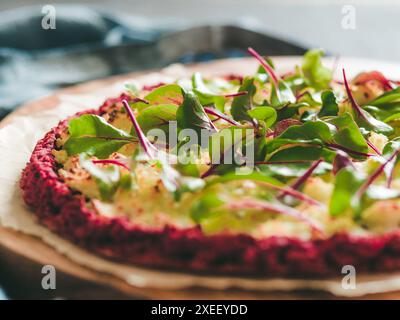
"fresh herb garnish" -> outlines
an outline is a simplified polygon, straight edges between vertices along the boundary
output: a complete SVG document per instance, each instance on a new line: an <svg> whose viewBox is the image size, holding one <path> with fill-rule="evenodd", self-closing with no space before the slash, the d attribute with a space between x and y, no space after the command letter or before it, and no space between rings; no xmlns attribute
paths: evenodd
<svg viewBox="0 0 400 320"><path fill-rule="evenodd" d="M176 118L177 118L178 129L182 130L185 129L193 129L197 133L200 138L201 135L201 130L206 130L210 132L214 132L218 131L215 126L207 115L204 109L196 95L192 92L183 92L182 90L184 96L184 100L177 110Z"/></svg>
<svg viewBox="0 0 400 320"><path fill-rule="evenodd" d="M136 142L136 138L129 134L111 125L103 118L97 115L87 114L71 120L68 125L69 138L64 145L64 148L69 155L84 153L104 159L106 158L112 153L117 151L126 144Z"/></svg>
<svg viewBox="0 0 400 320"><path fill-rule="evenodd" d="M140 144L144 151L150 158L150 159L154 159L156 158L157 150L146 137L138 123L136 118L131 109L127 101L123 100L122 102L129 117L132 122L134 130L135 130Z"/></svg>
<svg viewBox="0 0 400 320"><path fill-rule="evenodd" d="M85 154L81 154L79 160L82 167L93 177L97 184L99 189L101 199L106 201L110 201L119 187L121 176L118 167L114 165L110 165L105 167L100 167L91 161L89 157Z"/></svg>
<svg viewBox="0 0 400 320"><path fill-rule="evenodd" d="M332 70L328 68L323 66L321 59L323 55L323 51L316 49L308 51L303 58L303 63L301 69L305 80L307 85L315 89L320 90L327 89L332 79Z"/></svg>
<svg viewBox="0 0 400 320"><path fill-rule="evenodd" d="M389 134L393 132L393 128L385 123L376 119L366 111L361 108L358 104L354 98L349 85L346 76L344 68L343 70L343 75L345 88L353 110L354 112L354 116L355 120L359 126L364 128L368 130L372 130L378 133Z"/></svg>

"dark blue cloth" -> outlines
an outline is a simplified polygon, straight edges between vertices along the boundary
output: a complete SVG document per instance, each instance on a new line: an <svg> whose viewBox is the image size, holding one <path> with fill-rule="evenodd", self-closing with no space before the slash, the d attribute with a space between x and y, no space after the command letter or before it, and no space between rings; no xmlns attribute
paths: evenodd
<svg viewBox="0 0 400 320"><path fill-rule="evenodd" d="M0 119L23 102L49 93L58 88L115 74L149 68L162 67L173 62L194 62L234 56L243 56L247 46L251 45L270 54L301 54L305 51L302 47L284 42L249 30L227 26L214 27L206 26L182 31L176 26L158 26L152 21L139 17L125 15L99 8L76 5L56 5L56 29L42 29L42 21L44 14L41 7L29 7L0 13ZM211 41L210 38L218 38L220 41ZM219 37L213 37L216 33Z"/></svg>

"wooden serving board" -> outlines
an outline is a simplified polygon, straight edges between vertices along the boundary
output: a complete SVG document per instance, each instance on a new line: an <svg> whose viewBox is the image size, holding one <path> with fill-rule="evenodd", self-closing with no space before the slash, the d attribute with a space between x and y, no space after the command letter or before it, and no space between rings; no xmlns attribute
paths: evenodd
<svg viewBox="0 0 400 320"><path fill-rule="evenodd" d="M73 298L78 299L131 298L166 299L332 299L336 297L324 292L254 292L239 290L220 291L197 288L182 290L161 290L136 288L113 276L97 272L73 262L37 238L8 229L0 226L0 282L12 297L19 298ZM25 104L7 117L0 124L0 128L11 122L16 115L27 115L33 112L54 108L58 104L60 94L80 94L103 88L125 79L132 79L144 72L128 74L85 83L58 91L53 94ZM250 74L254 72L257 64L251 59L228 59L205 63L192 65L188 67L191 71L198 71L208 74L225 74L229 73ZM345 64L351 66L352 71L357 72L368 66L387 72L392 76L400 79L400 65L356 59L346 59ZM54 265L57 271L57 289L48 291L41 289L41 267L47 264ZM385 299L400 299L400 291L391 293L371 295L362 298ZM276 58L278 65L291 65L300 58Z"/></svg>

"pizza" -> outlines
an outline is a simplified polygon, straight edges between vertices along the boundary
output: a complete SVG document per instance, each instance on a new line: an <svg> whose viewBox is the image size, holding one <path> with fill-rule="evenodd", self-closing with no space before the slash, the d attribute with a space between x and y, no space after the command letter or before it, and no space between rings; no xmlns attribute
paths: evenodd
<svg viewBox="0 0 400 320"><path fill-rule="evenodd" d="M400 90L397 81L387 78L378 71L366 71L348 80L344 69L342 79L333 79L333 71L322 64L322 50L310 50L304 56L301 64L288 73L279 74L270 59L249 48L249 53L260 63L253 75L244 77L227 73L218 77L204 77L200 72L173 82L141 87L128 83L120 96L107 99L99 108L87 110L62 121L38 142L20 180L24 200L41 223L57 234L98 255L128 264L194 273L219 274L258 277L326 277L340 274L343 266L352 264L358 272L384 272L400 270L400 203L399 151Z"/></svg>

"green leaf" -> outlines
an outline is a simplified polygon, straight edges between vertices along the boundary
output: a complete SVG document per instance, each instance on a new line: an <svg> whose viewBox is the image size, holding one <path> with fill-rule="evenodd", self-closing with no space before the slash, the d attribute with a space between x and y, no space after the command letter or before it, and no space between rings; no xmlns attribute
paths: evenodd
<svg viewBox="0 0 400 320"><path fill-rule="evenodd" d="M308 91L306 91L302 93L302 95L297 100L298 103L304 103L308 106L313 107L320 106L321 104L321 98L319 95L319 93L313 94L312 94Z"/></svg>
<svg viewBox="0 0 400 320"><path fill-rule="evenodd" d="M176 115L178 106L173 104L159 104L157 105L152 105L140 111L137 117L137 120L144 134L147 134L148 131L155 128L162 130L168 135L169 132L169 121L176 121ZM168 136L166 137L168 141Z"/></svg>
<svg viewBox="0 0 400 320"><path fill-rule="evenodd" d="M111 153L115 152L125 145L125 144L134 142L134 137L119 129L107 123L105 119L96 115L91 115L87 114L73 119L69 122L68 128L70 136L64 145L64 148L70 156L81 153L85 153L100 158L107 158Z"/></svg>
<svg viewBox="0 0 400 320"><path fill-rule="evenodd" d="M233 181L248 180L263 182L264 182L280 187L284 187L285 185L283 183L276 179L271 176L267 175L264 173L254 171L253 173L242 175L244 174L238 174L234 172L231 172L224 175L216 178L210 181L207 186L209 186L220 183L225 183Z"/></svg>
<svg viewBox="0 0 400 320"><path fill-rule="evenodd" d="M394 113L396 114L392 114L383 120L386 124L387 123L398 120L400 119L400 113Z"/></svg>
<svg viewBox="0 0 400 320"><path fill-rule="evenodd" d="M311 140L318 139L324 142L330 142L332 139L332 134L331 129L328 124L322 121L319 120L315 121L309 121L301 125L295 125L291 126L285 131L280 135L280 138L285 139L306 140L310 141Z"/></svg>
<svg viewBox="0 0 400 320"><path fill-rule="evenodd" d="M336 144L358 153L368 153L368 146L364 138L359 129L349 114L338 117L335 117L326 122L319 120L306 122L301 125L295 125L291 126L278 137L267 143L267 150L269 154L281 148L288 149L288 145L292 149L279 151L279 158L280 160L284 155L292 160L304 160L309 159L313 152L317 155L326 157L330 159L332 153L325 151L319 150L318 146L324 147L328 147L332 144ZM301 154L301 147L304 148L305 157L299 157ZM273 158L275 162L278 158L274 153ZM306 150L311 153L306 155ZM305 149L305 147L311 147L311 149ZM293 147L299 147L294 150ZM315 157L310 158L315 159Z"/></svg>
<svg viewBox="0 0 400 320"><path fill-rule="evenodd" d="M285 149L295 147L307 147L309 146L314 147L318 147L320 148L324 146L324 142L319 139L309 139L309 140L286 138L278 137L276 138L271 140L267 142L267 150L268 154L274 153L277 149L278 150L282 148Z"/></svg>
<svg viewBox="0 0 400 320"><path fill-rule="evenodd" d="M309 144L299 146L294 144L292 145L288 145L281 149L276 151L267 161L312 161L320 159L324 159L329 162L331 162L335 156L335 152L331 150L327 149L322 146L314 145L310 142Z"/></svg>
<svg viewBox="0 0 400 320"><path fill-rule="evenodd" d="M243 149L245 144L250 138L254 136L253 130L249 129L232 126L233 127L225 128L217 132L210 136L209 141L208 147L209 155L212 164L218 164L222 167L227 166L232 167L235 163L235 158L237 154L238 149Z"/></svg>
<svg viewBox="0 0 400 320"><path fill-rule="evenodd" d="M175 84L168 84L156 88L144 97L145 100L149 102L149 105L153 105L157 104L168 105L172 104L179 105L183 102L183 96L182 89L179 85Z"/></svg>
<svg viewBox="0 0 400 320"><path fill-rule="evenodd" d="M197 97L193 92L185 92L184 95L184 100L182 104L178 109L176 115L178 127L179 131L183 129L188 128L195 130L199 137L201 136L201 130L204 129L213 132L215 131L214 125L207 115Z"/></svg>
<svg viewBox="0 0 400 320"><path fill-rule="evenodd" d="M346 148L357 152L364 153L368 153L368 146L366 141L350 114L346 113L344 115L337 117L332 118L329 122L337 127L337 131L333 137L335 143Z"/></svg>
<svg viewBox="0 0 400 320"><path fill-rule="evenodd" d="M105 119L99 116L90 114L86 114L76 118L72 119L69 123L68 128L69 133L71 137L94 136L98 137L101 136L112 138L130 139L132 136L108 123Z"/></svg>
<svg viewBox="0 0 400 320"><path fill-rule="evenodd" d="M311 161L306 163L295 163L273 164L266 164L258 165L258 167L261 171L266 173L266 174L271 176L286 177L292 178L293 177L300 177L304 175L309 168ZM323 162L314 170L313 175L322 175L328 172L331 172L332 168L331 163ZM321 158L321 156L318 156L311 160L316 160ZM302 152L301 156L305 155Z"/></svg>
<svg viewBox="0 0 400 320"><path fill-rule="evenodd" d="M338 216L344 213L348 209L352 210L356 210L359 204L354 202L353 197L362 184L365 180L364 176L360 174L352 168L344 167L337 174L335 178L335 183L333 192L330 200L329 209L330 215L334 216Z"/></svg>
<svg viewBox="0 0 400 320"><path fill-rule="evenodd" d="M277 113L275 109L271 107L261 106L257 107L253 109L248 111L248 113L252 118L263 121L265 125L266 129L272 126L275 122L277 118Z"/></svg>
<svg viewBox="0 0 400 320"><path fill-rule="evenodd" d="M292 91L290 87L286 82L282 80L278 80L278 89L275 88L275 85L271 78L271 93L270 104L274 107L280 107L284 106L288 104L292 104L296 102L296 98Z"/></svg>
<svg viewBox="0 0 400 320"><path fill-rule="evenodd" d="M318 114L319 117L330 116L337 116L339 110L335 95L334 95L333 91L328 90L323 92L322 92L321 96L322 102L322 106Z"/></svg>
<svg viewBox="0 0 400 320"><path fill-rule="evenodd" d="M302 71L307 85L319 90L327 89L332 79L332 71L328 68L323 66L321 59L323 55L323 50L314 49L309 51L303 56Z"/></svg>
<svg viewBox="0 0 400 320"><path fill-rule="evenodd" d="M106 138L88 137L78 137L80 138L70 137L64 145L63 148L67 151L68 155L74 155L82 153L86 153L90 155L95 156L100 159L104 159L108 158L111 153L117 152L120 148L129 143L129 141L117 140L110 140Z"/></svg>
<svg viewBox="0 0 400 320"><path fill-rule="evenodd" d="M227 99L219 93L215 92L207 86L200 73L197 72L193 74L192 78L192 82L193 90L199 99L200 103L203 105L210 105L214 104L219 111L224 112L224 107Z"/></svg>
<svg viewBox="0 0 400 320"><path fill-rule="evenodd" d="M398 137L388 142L384 147L382 152L382 156L381 163L383 163L391 157L396 151L400 149L400 137ZM400 161L400 157L397 157L390 162L384 167L384 172L386 176L387 180L392 174L392 172L396 164Z"/></svg>
<svg viewBox="0 0 400 320"><path fill-rule="evenodd" d="M248 77L243 79L243 82L239 89L239 92L247 91L246 95L239 96L234 98L232 102L231 109L231 114L234 120L239 121L247 121L251 122L252 120L251 116L249 116L248 111L252 109L253 105L252 98L256 91L256 87L254 84L254 78Z"/></svg>
<svg viewBox="0 0 400 320"><path fill-rule="evenodd" d="M80 165L93 177L97 184L99 188L101 199L106 201L110 201L114 195L118 188L120 184L120 172L117 166L113 165L110 165L106 167L101 167L93 163L90 159L86 154L81 154L79 159L80 161Z"/></svg>
<svg viewBox="0 0 400 320"><path fill-rule="evenodd" d="M396 103L391 103L379 106L375 106L369 105L363 106L363 109L367 111L376 118L386 123L393 122L394 122L399 118L395 115L400 114L400 102L394 102Z"/></svg>
<svg viewBox="0 0 400 320"><path fill-rule="evenodd" d="M356 112L353 112L354 118L359 127L364 128L368 130L372 130L377 133L381 133L387 135L393 133L394 129L389 125L384 122L379 120L375 118L367 111L363 109L360 109L360 114Z"/></svg>
<svg viewBox="0 0 400 320"><path fill-rule="evenodd" d="M160 177L166 189L173 194L176 201L180 200L183 193L188 192L193 192L197 191L201 189L205 186L205 180L196 177L184 176L182 175L174 168L165 161L161 161L159 160L157 165L161 166L161 172Z"/></svg>
<svg viewBox="0 0 400 320"><path fill-rule="evenodd" d="M400 102L400 87L398 87L390 91L384 93L372 101L368 103L369 105L376 106L381 106L397 102Z"/></svg>
<svg viewBox="0 0 400 320"><path fill-rule="evenodd" d="M218 208L225 203L224 201L219 198L217 194L213 193L207 193L194 203L191 209L191 217L196 223L200 223L209 218L218 214L214 210Z"/></svg>

